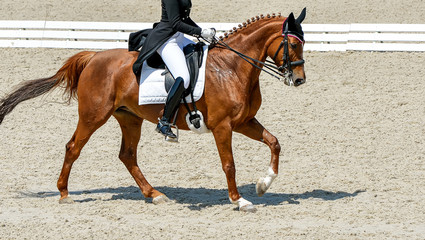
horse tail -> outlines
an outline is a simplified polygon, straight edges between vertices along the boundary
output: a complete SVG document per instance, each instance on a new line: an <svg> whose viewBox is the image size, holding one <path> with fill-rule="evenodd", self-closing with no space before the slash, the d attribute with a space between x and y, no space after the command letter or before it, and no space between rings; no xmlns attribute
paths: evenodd
<svg viewBox="0 0 425 240"><path fill-rule="evenodd" d="M51 77L32 80L24 82L18 85L17 89L2 99L0 99L0 124L1 124L5 116L11 112L19 103L42 95L59 86L65 86L64 94L68 96L68 102L70 102L72 98L76 98L77 92L78 81L81 73L95 54L97 52L89 51L84 51L79 53L78 53L68 59L63 66L59 69L57 73Z"/></svg>

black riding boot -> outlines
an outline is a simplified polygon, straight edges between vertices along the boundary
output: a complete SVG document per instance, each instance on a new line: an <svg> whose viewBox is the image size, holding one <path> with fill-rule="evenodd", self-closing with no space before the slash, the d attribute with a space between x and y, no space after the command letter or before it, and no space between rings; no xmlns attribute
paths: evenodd
<svg viewBox="0 0 425 240"><path fill-rule="evenodd" d="M175 81L168 94L166 101L162 118L159 121L155 130L165 136L165 141L177 141L177 137L171 130L171 122L174 115L180 104L182 96L185 90L184 86L184 82L182 78L178 77Z"/></svg>

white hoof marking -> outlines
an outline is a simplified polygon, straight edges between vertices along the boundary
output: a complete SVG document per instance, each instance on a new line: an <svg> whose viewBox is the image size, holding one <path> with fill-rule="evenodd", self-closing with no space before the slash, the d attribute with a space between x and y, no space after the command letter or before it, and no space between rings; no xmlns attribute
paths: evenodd
<svg viewBox="0 0 425 240"><path fill-rule="evenodd" d="M277 175L271 167L268 168L267 176L264 178L260 178L257 183L256 186L256 191L258 196L262 196L269 188L274 180L277 176Z"/></svg>
<svg viewBox="0 0 425 240"><path fill-rule="evenodd" d="M248 201L242 197L235 201L229 198L230 202L236 205L238 205L240 211L245 212L253 212L253 213L257 211L257 210L253 204L249 201Z"/></svg>
<svg viewBox="0 0 425 240"><path fill-rule="evenodd" d="M153 197L152 203L156 205L165 203L170 202L170 199L165 195L162 195L158 196L154 198Z"/></svg>

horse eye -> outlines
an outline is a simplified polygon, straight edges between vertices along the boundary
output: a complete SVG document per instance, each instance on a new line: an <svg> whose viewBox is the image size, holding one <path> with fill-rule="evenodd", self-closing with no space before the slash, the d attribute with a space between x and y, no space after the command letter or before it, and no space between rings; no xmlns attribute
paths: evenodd
<svg viewBox="0 0 425 240"><path fill-rule="evenodd" d="M297 45L297 44L292 43L290 44L292 49L296 49Z"/></svg>

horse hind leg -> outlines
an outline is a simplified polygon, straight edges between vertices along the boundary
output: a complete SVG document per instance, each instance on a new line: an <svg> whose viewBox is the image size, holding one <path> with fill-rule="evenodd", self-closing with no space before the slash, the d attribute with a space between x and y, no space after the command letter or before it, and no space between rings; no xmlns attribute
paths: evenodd
<svg viewBox="0 0 425 240"><path fill-rule="evenodd" d="M143 120L144 119L140 118L133 114L124 110L118 110L113 114L119 123L122 131L122 138L121 149L119 155L120 159L126 167L136 182L139 187L145 198L153 198L152 203L157 204L164 203L170 200L162 193L153 188L145 178L139 167L137 163L137 146L140 139L141 132L141 128Z"/></svg>
<svg viewBox="0 0 425 240"><path fill-rule="evenodd" d="M74 201L68 197L69 193L68 190L68 183L69 177L73 163L76 161L80 154L83 147L88 141L90 137L100 126L104 124L104 122L95 126L91 126L85 122L80 120L77 126L77 128L73 135L71 139L66 145L66 151L63 165L57 184L58 189L60 192L61 197L60 198L59 203L71 203Z"/></svg>
<svg viewBox="0 0 425 240"><path fill-rule="evenodd" d="M69 177L73 163L77 160L80 154L82 149L89 139L94 132L103 125L105 124L112 114L112 110L106 110L106 108L97 108L100 109L104 109L101 111L97 111L90 107L81 107L79 113L80 117L77 126L76 130L73 135L70 141L66 145L66 151L63 166L60 174L58 179L57 186L60 193L60 198L59 203L73 203L73 200L69 196L68 187L68 183Z"/></svg>

